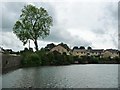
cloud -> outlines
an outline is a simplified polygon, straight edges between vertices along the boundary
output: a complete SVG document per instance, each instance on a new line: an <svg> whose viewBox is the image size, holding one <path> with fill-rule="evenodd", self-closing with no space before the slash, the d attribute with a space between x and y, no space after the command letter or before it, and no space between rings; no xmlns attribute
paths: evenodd
<svg viewBox="0 0 120 90"><path fill-rule="evenodd" d="M20 42L14 34L13 36L12 30L14 23L15 25L16 20L18 20L21 13L21 9L25 6L23 5L32 4L38 7L44 7L53 18L53 26L50 31L50 35L43 40L41 39L39 39L39 45L43 46L50 42L57 43L63 42L68 44L73 47L74 46L80 46L82 45L87 46L91 46L95 48L117 48L118 42L118 36L117 38L118 32L117 33L118 28L118 24L117 19L118 21L117 15L118 11L117 10L117 2L98 2L100 3L92 2L69 2L65 1L67 2L8 2L2 3L2 28L0 25L0 28L4 34L1 35L1 37L5 37L3 39L4 42L0 44L0 47L3 43L6 48L9 47L13 48L17 50L17 47L23 48L21 41ZM34 43L31 43L32 47L34 47ZM13 42L14 40L14 45L10 42Z"/></svg>
<svg viewBox="0 0 120 90"><path fill-rule="evenodd" d="M66 29L68 28L64 29L66 28L62 28L62 25L61 27L57 26L58 27L51 28L54 30L51 30L51 34L46 38L44 40L58 43L63 42L68 44L72 46L77 45L79 46L82 45L86 46L91 45L91 42L88 41L79 36L75 35L74 35L70 32Z"/></svg>
<svg viewBox="0 0 120 90"><path fill-rule="evenodd" d="M13 2L15 3L11 2L7 3L6 2L2 4L2 26L3 32L6 31L12 31L13 25L14 25L16 20L18 19L21 12L21 10L25 3L21 3Z"/></svg>
<svg viewBox="0 0 120 90"><path fill-rule="evenodd" d="M0 41L0 45L5 48L12 48L13 50L17 50L23 49L23 45L21 41L19 41L13 33L9 32L0 32L0 38L3 40ZM18 49L18 48L19 48L20 49Z"/></svg>

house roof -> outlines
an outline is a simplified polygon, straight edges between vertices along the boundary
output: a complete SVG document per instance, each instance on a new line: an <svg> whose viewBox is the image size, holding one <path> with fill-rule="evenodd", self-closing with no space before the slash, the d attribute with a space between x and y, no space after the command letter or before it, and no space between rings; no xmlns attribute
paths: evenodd
<svg viewBox="0 0 120 90"><path fill-rule="evenodd" d="M95 52L103 52L105 50L103 49L93 49L89 50L83 49L75 49L72 51L78 51L78 52L82 51Z"/></svg>
<svg viewBox="0 0 120 90"><path fill-rule="evenodd" d="M106 49L105 51L114 52L112 53L116 52L120 52L118 50L114 49Z"/></svg>
<svg viewBox="0 0 120 90"><path fill-rule="evenodd" d="M57 45L50 50L50 51L55 48L58 47L59 47L63 48L67 50L67 49L60 45Z"/></svg>
<svg viewBox="0 0 120 90"><path fill-rule="evenodd" d="M85 49L73 49L73 51L81 52L84 51L84 52L88 50Z"/></svg>
<svg viewBox="0 0 120 90"><path fill-rule="evenodd" d="M90 52L103 52L105 50L103 49L94 49L90 50Z"/></svg>

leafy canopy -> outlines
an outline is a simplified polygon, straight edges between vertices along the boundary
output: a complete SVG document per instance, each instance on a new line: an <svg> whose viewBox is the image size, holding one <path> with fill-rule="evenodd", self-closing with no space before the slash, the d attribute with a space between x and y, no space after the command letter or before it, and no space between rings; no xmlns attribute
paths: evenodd
<svg viewBox="0 0 120 90"><path fill-rule="evenodd" d="M48 36L50 32L50 28L52 25L52 17L48 15L48 13L44 8L40 7L41 8L36 8L35 6L31 5L26 5L28 6L24 6L24 8L22 10L22 14L20 15L20 19L17 21L16 22L13 28L13 33L15 33L18 38L22 41L24 45L27 43L28 39L30 39L34 41L38 39L38 38L42 38L43 39L47 36Z"/></svg>

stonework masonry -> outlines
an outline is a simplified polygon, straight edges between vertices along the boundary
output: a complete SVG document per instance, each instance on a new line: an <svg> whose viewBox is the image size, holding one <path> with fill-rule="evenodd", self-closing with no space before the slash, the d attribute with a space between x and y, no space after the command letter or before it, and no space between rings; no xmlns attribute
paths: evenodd
<svg viewBox="0 0 120 90"><path fill-rule="evenodd" d="M1 63L2 61L2 73L6 72L4 71L9 71L10 69L14 69L20 67L21 66L21 62L22 58L21 56L13 55L1 54L0 56L2 56Z"/></svg>

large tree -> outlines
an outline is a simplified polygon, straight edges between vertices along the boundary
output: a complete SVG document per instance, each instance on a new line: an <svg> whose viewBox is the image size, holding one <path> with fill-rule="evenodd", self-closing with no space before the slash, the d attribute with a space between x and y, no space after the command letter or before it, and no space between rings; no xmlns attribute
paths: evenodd
<svg viewBox="0 0 120 90"><path fill-rule="evenodd" d="M27 40L33 40L35 45L35 49L38 50L38 46L37 39L40 38L44 39L45 37L49 35L50 31L50 27L52 26L52 22L53 22L52 18L45 9L41 7L39 8L36 7L32 5L26 5L28 6L24 6L24 8L22 10L22 14L20 15L20 19L17 21L16 22L13 28L13 33L15 33L18 38L22 41L24 45L29 41Z"/></svg>

